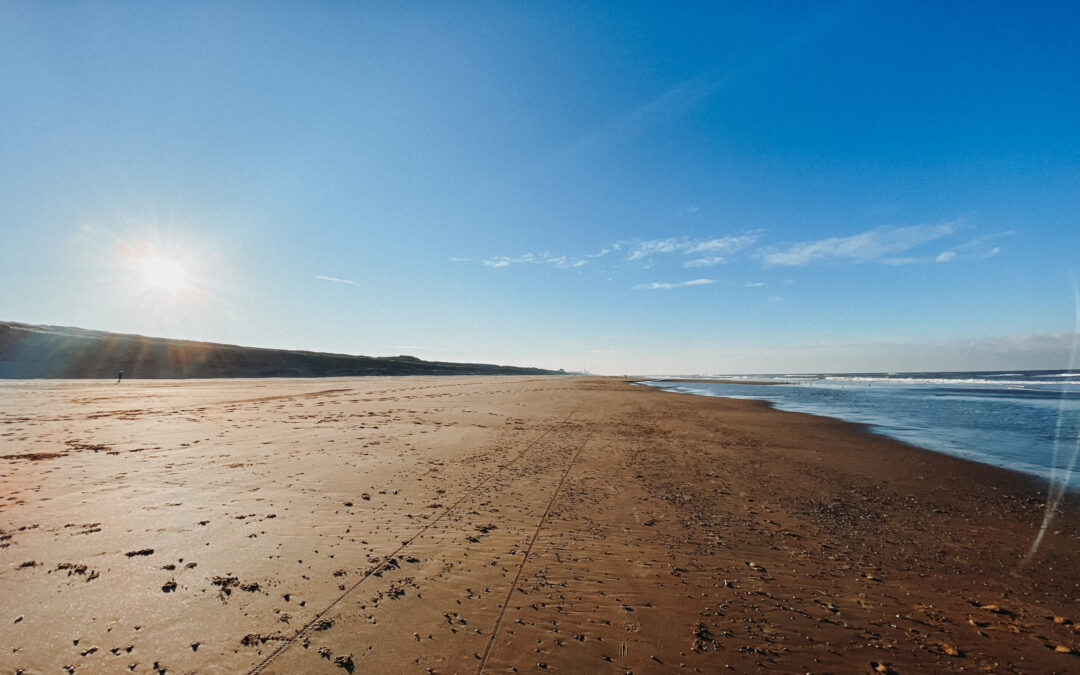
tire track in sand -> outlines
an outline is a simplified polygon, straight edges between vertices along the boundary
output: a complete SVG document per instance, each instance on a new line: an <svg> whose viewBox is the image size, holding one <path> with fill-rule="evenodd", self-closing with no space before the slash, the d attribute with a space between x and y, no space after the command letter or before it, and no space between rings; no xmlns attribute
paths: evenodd
<svg viewBox="0 0 1080 675"><path fill-rule="evenodd" d="M517 588L524 570L528 562L536 540L552 510L554 505L569 474L582 452L595 435L599 423L595 423L592 430L573 455L568 463L558 484L553 492L545 510L538 522L526 549L521 563L501 607L487 644L476 670L476 675L482 674L490 657L509 603L513 593ZM606 414L601 417L606 418Z"/></svg>
<svg viewBox="0 0 1080 675"><path fill-rule="evenodd" d="M464 501L492 479L519 461L532 448L555 430L564 426L582 406L578 405L563 420L553 425L527 444L514 459L500 466L467 490L438 516L402 543L397 549L385 556L381 562L365 572L363 576L320 611L291 637L285 640L259 663L248 671L248 675L257 675L303 636L331 610L368 579L384 569L399 554L448 515ZM582 444L570 463L555 491L557 496L571 467L586 444ZM554 497L544 514L541 524L548 514L554 501ZM537 538L534 532L533 541ZM515 587L518 579L514 583Z"/></svg>

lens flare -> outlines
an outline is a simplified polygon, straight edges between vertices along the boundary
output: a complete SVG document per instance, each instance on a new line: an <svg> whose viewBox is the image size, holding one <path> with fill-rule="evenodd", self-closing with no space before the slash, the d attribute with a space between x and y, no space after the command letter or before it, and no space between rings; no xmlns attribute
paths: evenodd
<svg viewBox="0 0 1080 675"><path fill-rule="evenodd" d="M1034 558L1059 509L1080 457L1080 437L1064 437L1063 431L1067 426L1064 419L1067 414L1064 404L1069 392L1063 392L1054 437L1054 450L1052 464L1054 470L1045 507L1043 521L1024 561L1025 564ZM1074 274L1072 281L1073 286L1075 331L1069 365L1070 370L1076 367L1080 357L1080 345L1075 336L1080 334L1080 287ZM1062 469L1058 469L1060 460L1066 460Z"/></svg>

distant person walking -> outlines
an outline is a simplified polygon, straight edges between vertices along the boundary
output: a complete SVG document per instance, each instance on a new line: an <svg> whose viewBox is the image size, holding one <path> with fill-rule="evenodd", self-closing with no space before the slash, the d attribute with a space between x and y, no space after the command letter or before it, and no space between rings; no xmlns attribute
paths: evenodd
<svg viewBox="0 0 1080 675"><path fill-rule="evenodd" d="M118 377L116 383L114 384L119 384L123 376L124 373L121 369L118 373Z"/></svg>

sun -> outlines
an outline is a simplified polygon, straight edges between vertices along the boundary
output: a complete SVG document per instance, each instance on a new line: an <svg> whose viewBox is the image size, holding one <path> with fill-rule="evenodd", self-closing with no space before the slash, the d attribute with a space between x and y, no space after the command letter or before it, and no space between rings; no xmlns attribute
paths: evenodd
<svg viewBox="0 0 1080 675"><path fill-rule="evenodd" d="M178 262L154 255L150 255L140 260L139 265L142 272L145 285L148 289L170 293L177 293L184 290L188 287L188 279L186 269Z"/></svg>

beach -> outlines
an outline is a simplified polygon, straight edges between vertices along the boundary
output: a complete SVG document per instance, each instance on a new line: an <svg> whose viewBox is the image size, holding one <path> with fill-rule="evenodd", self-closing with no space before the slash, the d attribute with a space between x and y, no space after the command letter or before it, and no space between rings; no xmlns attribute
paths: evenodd
<svg viewBox="0 0 1080 675"><path fill-rule="evenodd" d="M1036 552L1030 552L1046 513L1047 484L1021 474L922 450L829 418L775 410L760 402L671 394L616 378L555 376L294 379L11 381L0 383L0 666L3 672L521 673L806 672L1069 672L1080 668L1079 535L1074 493L1067 494Z"/></svg>

